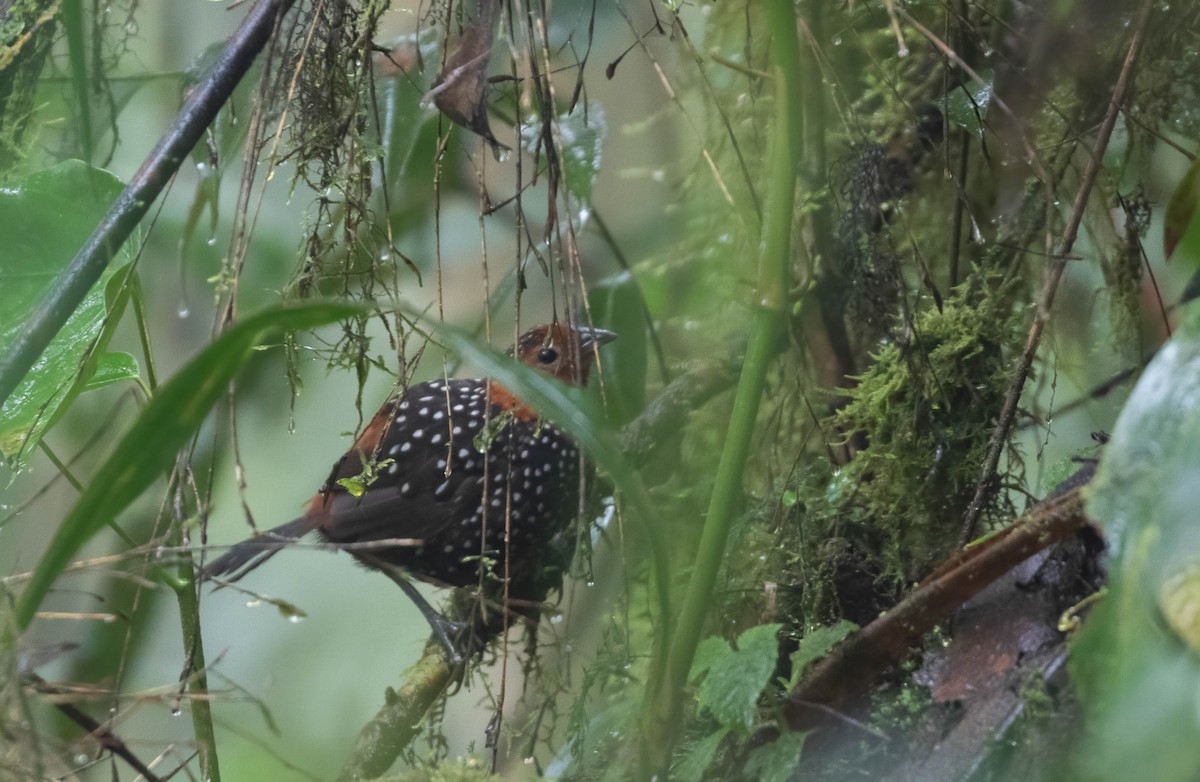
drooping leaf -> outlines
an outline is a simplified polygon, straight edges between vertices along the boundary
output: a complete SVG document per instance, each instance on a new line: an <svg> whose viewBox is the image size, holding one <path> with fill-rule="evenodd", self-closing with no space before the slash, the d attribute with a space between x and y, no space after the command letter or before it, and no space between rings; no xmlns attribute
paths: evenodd
<svg viewBox="0 0 1200 782"><path fill-rule="evenodd" d="M1165 214L1164 223L1164 250L1167 257L1171 258L1179 244L1188 234L1196 234L1200 229L1195 218L1200 200L1200 158L1196 158L1191 165L1172 195ZM1192 263L1200 263L1200 255L1194 251L1200 246L1200 236L1187 243L1188 254Z"/></svg>
<svg viewBox="0 0 1200 782"><path fill-rule="evenodd" d="M66 518L61 523L20 598L16 614L17 629L26 629L55 579L84 544L170 468L179 449L189 440L266 334L311 328L360 313L360 309L346 304L318 303L295 307L275 307L249 317L220 336L160 387L152 399L103 463Z"/></svg>

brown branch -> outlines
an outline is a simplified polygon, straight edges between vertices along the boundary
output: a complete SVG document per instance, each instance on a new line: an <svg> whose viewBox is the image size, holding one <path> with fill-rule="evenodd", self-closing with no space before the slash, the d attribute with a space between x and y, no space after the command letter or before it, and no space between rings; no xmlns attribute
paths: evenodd
<svg viewBox="0 0 1200 782"><path fill-rule="evenodd" d="M998 421L989 443L980 478L973 498L964 514L964 520L958 543L959 549L973 538L982 512L997 490L997 467L1010 435L1024 385L1031 371L1058 287L1068 259L1071 255L1091 192L1103 163L1103 157L1127 92L1133 67L1145 27L1151 3L1145 0L1120 73L1110 99L1108 109L1097 135L1097 141L1074 200L1071 215L1055 254L1051 259L1038 304L1012 384L999 414Z"/></svg>
<svg viewBox="0 0 1200 782"><path fill-rule="evenodd" d="M843 709L863 695L883 671L902 660L927 632L951 616L964 602L1029 557L1080 530L1086 524L1080 487L1076 487L1060 496L1042 503L982 545L960 553L958 561L943 569L894 608L857 632L815 665L812 671L790 694L784 706L786 722L792 730L804 730L823 720L814 705Z"/></svg>

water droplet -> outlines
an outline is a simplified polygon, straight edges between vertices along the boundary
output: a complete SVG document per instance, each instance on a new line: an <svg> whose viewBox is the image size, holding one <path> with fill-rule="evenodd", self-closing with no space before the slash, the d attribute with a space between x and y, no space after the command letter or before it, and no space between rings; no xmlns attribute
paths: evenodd
<svg viewBox="0 0 1200 782"><path fill-rule="evenodd" d="M305 617L300 614L292 614L288 616L288 621L294 624L298 624L303 621Z"/></svg>
<svg viewBox="0 0 1200 782"><path fill-rule="evenodd" d="M190 308L186 305L180 305L177 311L177 314L180 319L187 319L190 315Z"/></svg>
<svg viewBox="0 0 1200 782"><path fill-rule="evenodd" d="M217 237L214 235L209 237L206 241L206 245L211 247L216 245L217 241Z"/></svg>
<svg viewBox="0 0 1200 782"><path fill-rule="evenodd" d="M257 598L249 599L245 604L247 608L255 608L261 606L263 601Z"/></svg>
<svg viewBox="0 0 1200 782"><path fill-rule="evenodd" d="M182 713L182 709L177 706L171 709L171 716L175 717L179 717Z"/></svg>
<svg viewBox="0 0 1200 782"><path fill-rule="evenodd" d="M910 50L906 47L900 47L897 52L897 57L901 59L907 58L910 54Z"/></svg>
<svg viewBox="0 0 1200 782"><path fill-rule="evenodd" d="M841 36L834 36L832 39L832 43L834 46L838 46L842 45L843 40Z"/></svg>
<svg viewBox="0 0 1200 782"><path fill-rule="evenodd" d="M561 624L563 621L563 614L554 614L550 619L550 623L554 625Z"/></svg>
<svg viewBox="0 0 1200 782"><path fill-rule="evenodd" d="M137 24L135 20L131 19L126 22L124 26L124 30L127 34L132 36L137 35L139 29Z"/></svg>

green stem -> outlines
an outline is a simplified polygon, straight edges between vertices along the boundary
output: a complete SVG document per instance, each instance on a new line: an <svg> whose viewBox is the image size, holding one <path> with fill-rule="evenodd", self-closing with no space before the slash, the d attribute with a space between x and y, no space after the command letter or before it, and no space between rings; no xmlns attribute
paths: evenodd
<svg viewBox="0 0 1200 782"><path fill-rule="evenodd" d="M207 682L206 665L200 623L199 604L195 570L190 556L181 556L178 571L179 580L174 590L179 606L184 652L187 657L186 668L192 673L187 678L187 689L192 696L189 700L201 769L200 777L211 782L220 782L219 764ZM181 521L172 525L170 540L172 547L181 548L183 543Z"/></svg>
<svg viewBox="0 0 1200 782"><path fill-rule="evenodd" d="M733 406L731 418L692 574L670 649L664 687L652 688L646 749L643 753L646 773L664 768L681 731L683 696L688 674L707 618L732 523L768 371L777 352L784 321L787 285L791 256L790 240L793 227L798 146L803 123L798 86L800 73L796 18L792 0L772 0L768 10L776 90L775 113L766 167L769 177L758 266L755 319Z"/></svg>

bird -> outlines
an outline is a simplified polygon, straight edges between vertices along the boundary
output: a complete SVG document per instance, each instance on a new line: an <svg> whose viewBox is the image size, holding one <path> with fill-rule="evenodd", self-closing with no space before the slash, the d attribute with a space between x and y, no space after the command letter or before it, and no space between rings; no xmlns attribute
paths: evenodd
<svg viewBox="0 0 1200 782"><path fill-rule="evenodd" d="M339 461L300 517L236 544L201 570L202 581L235 582L305 535L315 532L324 543L346 548L363 566L383 572L398 584L420 609L452 658L461 659L452 636L459 630L430 607L404 575L441 587L481 586L486 595L539 603L550 589L560 586L575 540L565 534L579 510L580 456L574 441L494 379L438 379L412 385L387 399ZM555 322L536 326L523 333L509 352L514 358L560 381L585 387L597 349L617 336L604 329Z"/></svg>

